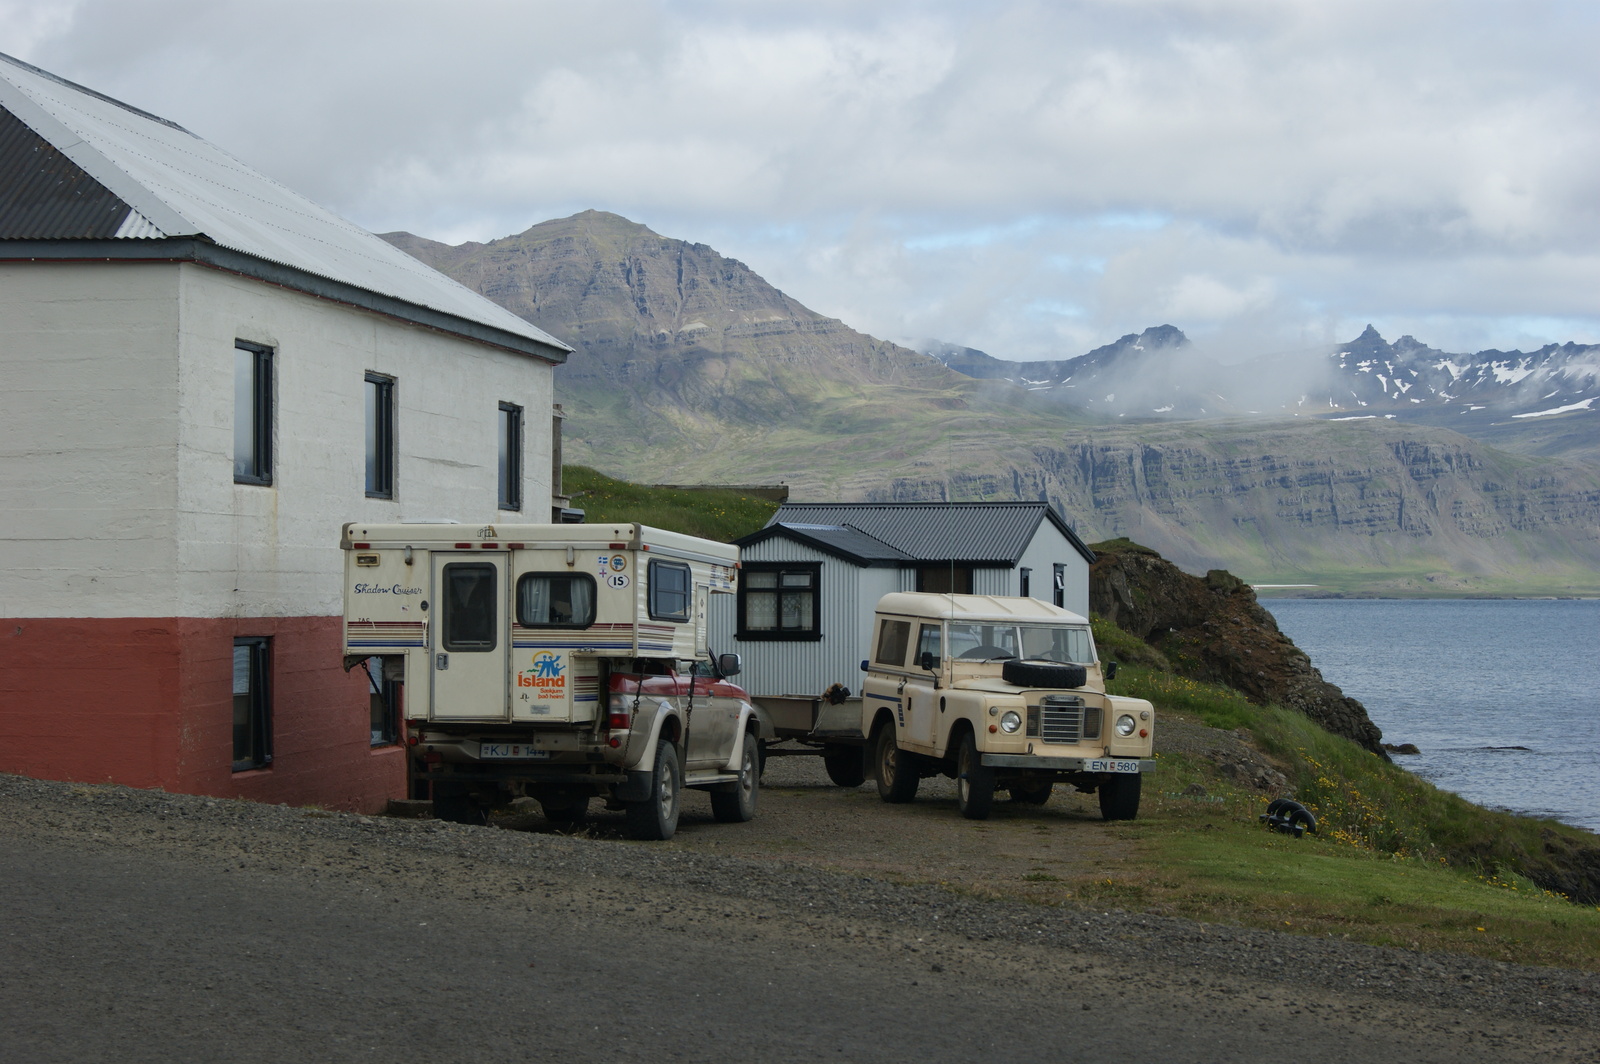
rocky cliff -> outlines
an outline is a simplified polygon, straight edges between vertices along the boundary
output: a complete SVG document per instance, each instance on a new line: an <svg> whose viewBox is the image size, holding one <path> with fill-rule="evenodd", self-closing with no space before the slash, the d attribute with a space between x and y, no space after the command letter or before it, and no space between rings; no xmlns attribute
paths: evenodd
<svg viewBox="0 0 1600 1064"><path fill-rule="evenodd" d="M1153 551L1126 540L1093 544L1097 557L1090 574L1090 610L1154 646L1183 676L1231 687L1258 704L1276 703L1303 713L1331 733L1342 736L1385 758L1381 730L1371 721L1363 705L1323 679L1306 654L1278 629L1274 617L1258 603L1255 592L1238 578L1222 570L1212 570L1203 579L1183 572Z"/></svg>

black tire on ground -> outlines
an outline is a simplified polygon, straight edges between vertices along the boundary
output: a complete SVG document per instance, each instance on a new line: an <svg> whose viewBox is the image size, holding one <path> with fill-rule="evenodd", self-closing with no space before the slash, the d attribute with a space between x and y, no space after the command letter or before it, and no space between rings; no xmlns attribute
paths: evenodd
<svg viewBox="0 0 1600 1064"><path fill-rule="evenodd" d="M649 790L651 796L643 801L628 803L625 812L628 833L631 838L652 841L665 841L673 836L679 819L681 792L681 774L675 745L669 741L663 740L658 743Z"/></svg>
<svg viewBox="0 0 1600 1064"><path fill-rule="evenodd" d="M541 808L545 817L550 823L559 827L567 827L581 823L587 818L589 803L587 795L560 799L541 800Z"/></svg>
<svg viewBox="0 0 1600 1064"><path fill-rule="evenodd" d="M1010 795L1013 801L1032 805L1041 806L1048 802L1053 792L1053 782L1047 780L1042 782L1030 784L1025 786L1011 786Z"/></svg>
<svg viewBox="0 0 1600 1064"><path fill-rule="evenodd" d="M968 819L981 820L987 819L991 810L996 788L995 773L992 767L983 766L973 733L965 730L961 740L957 756L957 792L958 808L962 816Z"/></svg>
<svg viewBox="0 0 1600 1064"><path fill-rule="evenodd" d="M1002 676L1006 683L1021 687L1075 689L1083 686L1087 678L1086 668L1082 665L1036 660L1008 660L1002 664Z"/></svg>
<svg viewBox="0 0 1600 1064"><path fill-rule="evenodd" d="M857 788L865 781L867 774L865 752L861 746L835 745L826 745L823 750L823 761L828 776L833 783L841 787L850 788Z"/></svg>
<svg viewBox="0 0 1600 1064"><path fill-rule="evenodd" d="M435 781L433 785L433 812L436 819L448 822L481 826L487 823L487 812L473 797L469 789L462 785Z"/></svg>
<svg viewBox="0 0 1600 1064"><path fill-rule="evenodd" d="M886 802L898 804L908 803L914 800L921 779L910 755L897 747L894 725L889 724L882 727L877 735L874 748L877 788L880 798Z"/></svg>
<svg viewBox="0 0 1600 1064"><path fill-rule="evenodd" d="M720 823L738 823L750 821L755 816L759 790L760 768L759 739L753 734L747 734L742 745L740 779L725 790L714 790L709 793L714 818Z"/></svg>
<svg viewBox="0 0 1600 1064"><path fill-rule="evenodd" d="M1142 774L1120 774L1112 776L1100 783L1098 789L1099 801L1103 820L1136 820L1139 807L1142 784Z"/></svg>

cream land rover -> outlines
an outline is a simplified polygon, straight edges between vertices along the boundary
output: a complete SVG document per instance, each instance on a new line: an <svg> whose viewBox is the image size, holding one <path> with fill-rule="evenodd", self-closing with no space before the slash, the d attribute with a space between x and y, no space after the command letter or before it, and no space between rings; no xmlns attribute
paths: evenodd
<svg viewBox="0 0 1600 1064"><path fill-rule="evenodd" d="M942 774L957 780L958 808L969 819L986 819L997 791L1008 790L1014 799L1042 805L1058 781L1098 795L1102 815L1109 820L1136 818L1143 774L1153 768L1154 707L1146 700L1105 695L1103 673L1086 618L1033 598L892 592L878 603L862 704L862 734L867 737L881 798L897 804L914 800L921 778Z"/></svg>

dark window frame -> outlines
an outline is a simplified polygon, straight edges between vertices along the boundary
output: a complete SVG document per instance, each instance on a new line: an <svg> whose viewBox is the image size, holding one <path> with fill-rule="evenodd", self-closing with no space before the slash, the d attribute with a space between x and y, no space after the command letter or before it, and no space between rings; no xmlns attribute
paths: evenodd
<svg viewBox="0 0 1600 1064"><path fill-rule="evenodd" d="M746 562L742 564L737 597L735 637L742 641L820 641L823 637L821 622L822 604L821 583L822 563L796 562ZM780 626L773 628L750 628L747 618L748 595L772 593L775 598L775 614ZM811 618L809 626L797 628L783 628L782 621L786 594L800 595L809 592L812 597ZM777 575L777 585L772 588L755 589L748 586L748 577L755 573L773 573ZM810 588L785 588L782 583L784 575L804 573L811 577Z"/></svg>
<svg viewBox="0 0 1600 1064"><path fill-rule="evenodd" d="M650 619L686 623L690 620L690 612L694 591L692 568L686 563L652 559L648 564L647 572L648 584L648 612ZM660 578L662 572L682 573L683 579L683 605L681 610L667 609L663 597L668 594L675 596L681 593L675 588L666 591Z"/></svg>
<svg viewBox="0 0 1600 1064"><path fill-rule="evenodd" d="M497 434L499 453L497 472L497 508L502 511L519 512L523 509L522 489L523 441L523 407L503 401L498 404Z"/></svg>
<svg viewBox="0 0 1600 1064"><path fill-rule="evenodd" d="M1061 563L1055 563L1053 571L1053 602L1056 606L1065 608L1065 586L1066 566Z"/></svg>
<svg viewBox="0 0 1600 1064"><path fill-rule="evenodd" d="M518 574L514 594L516 623L523 628L587 629L595 623L597 610L597 582L592 574L575 572L532 571ZM589 586L589 610L586 620L575 616L570 623L544 622L530 621L525 617L523 609L523 586L525 581L538 578L557 578L583 581Z"/></svg>
<svg viewBox="0 0 1600 1064"><path fill-rule="evenodd" d="M234 649L233 740L232 772L264 769L272 764L271 641L269 637L236 637L232 643ZM246 692L239 694L238 653L239 649L247 649ZM242 707L239 698L246 700Z"/></svg>
<svg viewBox="0 0 1600 1064"><path fill-rule="evenodd" d="M1031 597L1031 577L1032 569L1028 567L1020 567L1019 586L1019 593L1020 597Z"/></svg>
<svg viewBox="0 0 1600 1064"><path fill-rule="evenodd" d="M973 565L944 562L935 564L921 565L916 568L916 591L923 592L965 594L973 594L975 571ZM949 586L953 579L953 586Z"/></svg>
<svg viewBox="0 0 1600 1064"><path fill-rule="evenodd" d="M394 398L395 378L375 372L367 372L364 377L363 395L365 402L365 495L369 498L392 500L395 494L395 448L394 425L395 419Z"/></svg>
<svg viewBox="0 0 1600 1064"><path fill-rule="evenodd" d="M452 653L488 653L498 649L500 593L498 587L499 568L493 561L447 562L441 573L441 591L438 605L441 647L444 651ZM454 574L461 571L486 571L492 579L489 601L490 616L487 641L457 639L456 620L462 607L452 601L450 582Z"/></svg>
<svg viewBox="0 0 1600 1064"><path fill-rule="evenodd" d="M235 339L234 483L271 487L273 483L273 438L274 390L273 371L274 351L270 347ZM250 355L251 374L249 406L245 413L253 420L249 430L253 459L242 470L238 444L240 429L238 420L241 413L239 399L240 354Z"/></svg>

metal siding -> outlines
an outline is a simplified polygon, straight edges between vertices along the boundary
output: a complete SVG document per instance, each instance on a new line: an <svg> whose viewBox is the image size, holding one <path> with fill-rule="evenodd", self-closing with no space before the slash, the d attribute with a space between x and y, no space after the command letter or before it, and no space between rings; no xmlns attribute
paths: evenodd
<svg viewBox="0 0 1600 1064"><path fill-rule="evenodd" d="M115 236L131 208L10 112L0 108L0 239L101 239Z"/></svg>

